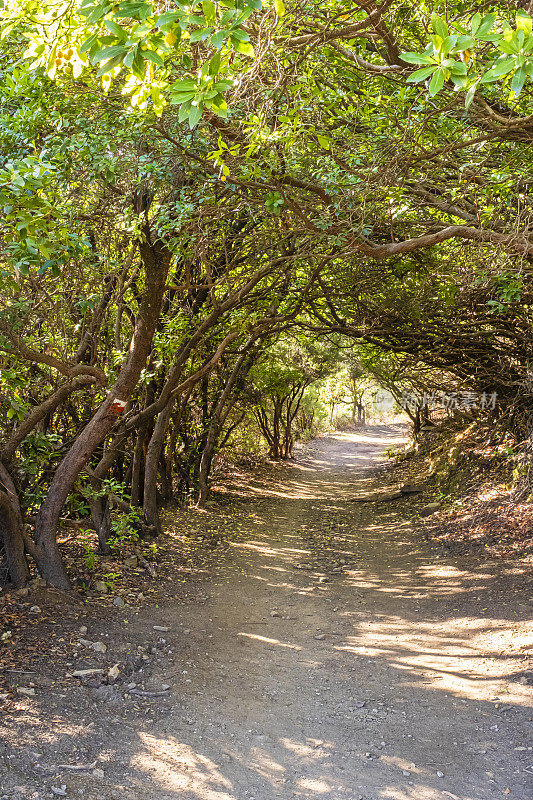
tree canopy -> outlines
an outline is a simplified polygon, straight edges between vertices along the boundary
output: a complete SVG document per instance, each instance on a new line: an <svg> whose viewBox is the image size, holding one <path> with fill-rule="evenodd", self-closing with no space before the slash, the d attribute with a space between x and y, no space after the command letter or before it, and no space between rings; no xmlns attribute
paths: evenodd
<svg viewBox="0 0 533 800"><path fill-rule="evenodd" d="M124 2L4 0L0 26L0 203L2 207L0 273L0 359L1 373L0 524L13 581L26 580L29 556L52 585L69 587L56 537L62 515L90 516L105 553L113 504L131 517L143 536L160 531L158 507L175 492L206 500L213 455L242 427L255 418L274 456L290 456L293 440L291 426L307 385L350 364L350 376L369 375L396 394L406 387L456 387L499 395L495 414L520 442L531 434L531 332L533 57L531 9L529 3L486 3L481 10L466 3L357 2L353 4L241 0L190 2Z"/></svg>

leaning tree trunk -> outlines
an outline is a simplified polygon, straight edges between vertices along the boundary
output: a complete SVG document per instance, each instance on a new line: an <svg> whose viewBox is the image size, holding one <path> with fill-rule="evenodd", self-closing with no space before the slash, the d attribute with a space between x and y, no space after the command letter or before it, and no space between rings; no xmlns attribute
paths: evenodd
<svg viewBox="0 0 533 800"><path fill-rule="evenodd" d="M16 451L20 445L39 423L49 415L74 392L99 380L103 380L104 375L91 366L78 365L72 368L72 372L79 370L86 370L96 374L82 374L75 377L53 393L42 403L27 414L8 441L4 442L0 450L0 458L4 463L0 463L0 539L3 543L10 579L16 585L23 585L29 578L29 570L25 551L35 555L32 543L24 532L23 522L18 495L8 467L13 461Z"/></svg>
<svg viewBox="0 0 533 800"><path fill-rule="evenodd" d="M78 476L98 446L111 431L121 410L136 386L149 354L160 311L171 255L161 242L150 243L150 230L145 230L146 241L140 244L141 255L145 271L145 288L127 358L112 389L58 466L46 497L38 513L35 525L35 558L42 577L57 588L70 590L70 583L64 568L57 542L57 528L63 506Z"/></svg>

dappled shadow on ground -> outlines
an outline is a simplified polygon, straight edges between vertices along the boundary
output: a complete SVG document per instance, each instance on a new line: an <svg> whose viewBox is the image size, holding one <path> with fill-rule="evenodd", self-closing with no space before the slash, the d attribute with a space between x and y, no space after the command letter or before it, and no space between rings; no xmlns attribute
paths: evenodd
<svg viewBox="0 0 533 800"><path fill-rule="evenodd" d="M278 481L274 480L271 472L255 480L249 476L240 481L236 480L228 483L228 487L234 492L243 496L274 497L296 499L346 498L347 492L350 496L355 495L359 487L366 484L368 477L363 471L376 465L376 459L381 459L384 448L398 448L404 444L406 428L401 423L393 426L372 426L356 434L344 433L321 437L297 452L295 460L287 463L290 468L289 473L284 469Z"/></svg>
<svg viewBox="0 0 533 800"><path fill-rule="evenodd" d="M367 429L362 445L353 437L323 439L315 451L307 450L271 495L264 491L241 505L240 532L232 543L232 565L222 576L207 608L200 610L202 630L191 640L176 633L175 679L170 703L144 701L136 717L126 715L127 700L109 709L89 727L82 695L73 692L68 721L59 717L44 730L39 723L39 698L3 719L4 730L16 726L24 714L29 725L23 745L40 748L49 743L64 760L99 750L99 767L116 769L116 778L103 794L96 779L60 775L73 791L91 782L92 798L118 797L163 800L266 800L279 797L308 800L489 800L493 797L529 798L533 766L522 729L531 699L524 659L525 575L506 564L444 558L412 532L401 511L351 504L348 498L365 479L360 459L374 459L400 432ZM198 610L180 607L169 613L171 627L198 625Z"/></svg>

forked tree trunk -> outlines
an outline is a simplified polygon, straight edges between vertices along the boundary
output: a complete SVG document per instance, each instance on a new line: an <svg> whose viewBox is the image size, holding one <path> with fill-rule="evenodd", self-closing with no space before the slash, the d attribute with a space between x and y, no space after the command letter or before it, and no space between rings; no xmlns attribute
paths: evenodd
<svg viewBox="0 0 533 800"><path fill-rule="evenodd" d="M159 316L166 279L170 263L171 255L160 242L150 243L150 231L145 231L146 241L139 245L145 272L145 287L128 355L110 392L57 468L48 492L36 518L35 529L35 558L42 577L54 587L69 590L70 585L57 543L57 528L63 506L78 476L98 446L110 432L117 419L116 400L126 402L137 384L150 352L153 337Z"/></svg>

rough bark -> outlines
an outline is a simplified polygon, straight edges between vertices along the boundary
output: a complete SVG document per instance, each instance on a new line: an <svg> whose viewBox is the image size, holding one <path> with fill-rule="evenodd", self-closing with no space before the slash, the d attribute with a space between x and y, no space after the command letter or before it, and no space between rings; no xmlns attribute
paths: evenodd
<svg viewBox="0 0 533 800"><path fill-rule="evenodd" d="M159 413L153 431L148 448L145 464L143 511L145 522L149 525L154 527L158 535L162 532L158 511L157 496L157 480L160 458L173 404L169 403L165 409Z"/></svg>
<svg viewBox="0 0 533 800"><path fill-rule="evenodd" d="M238 358L219 398L212 416L205 444L200 463L199 474L199 492L197 504L199 508L206 502L209 490L208 479L217 440L224 421L230 409L229 402L234 387L243 367L251 341L249 340L244 347L244 351Z"/></svg>
<svg viewBox="0 0 533 800"><path fill-rule="evenodd" d="M213 356L206 361L199 369L173 388L168 405L159 412L150 441L145 462L145 468L143 506L144 519L147 524L154 527L158 534L162 531L157 505L157 479L159 462L174 400L180 393L184 392L197 383L218 363L229 344L239 337L240 333L235 331L226 336L219 345Z"/></svg>
<svg viewBox="0 0 533 800"><path fill-rule="evenodd" d="M131 502L132 506L138 506L142 505L142 490L144 474L144 449L147 433L147 425L143 424L137 432L133 453L132 466L131 489Z"/></svg>
<svg viewBox="0 0 533 800"><path fill-rule="evenodd" d="M0 537L3 542L11 582L16 586L22 586L29 580L29 571L25 553L23 523L18 497L15 486L7 469L0 463Z"/></svg>
<svg viewBox="0 0 533 800"><path fill-rule="evenodd" d="M90 509L91 519L96 531L98 540L99 552L103 555L111 555L111 548L108 541L111 530L111 522L109 502L109 498L105 496L92 499L90 502Z"/></svg>
<svg viewBox="0 0 533 800"><path fill-rule="evenodd" d="M163 294L171 256L161 242L151 243L149 231L145 231L146 241L140 244L141 256L145 272L145 287L128 355L110 392L57 468L48 492L37 516L35 527L36 560L41 575L50 583L58 588L69 589L70 584L63 565L57 542L57 528L62 508L78 476L98 446L110 432L118 418L113 406L115 400L127 401L137 383L150 351L153 337L160 312Z"/></svg>

